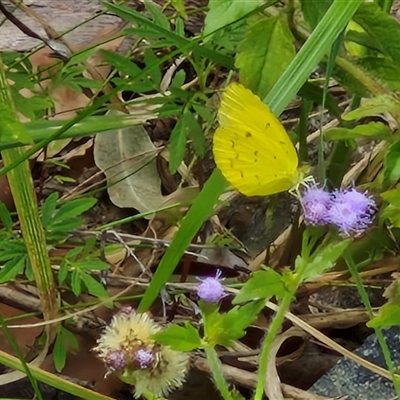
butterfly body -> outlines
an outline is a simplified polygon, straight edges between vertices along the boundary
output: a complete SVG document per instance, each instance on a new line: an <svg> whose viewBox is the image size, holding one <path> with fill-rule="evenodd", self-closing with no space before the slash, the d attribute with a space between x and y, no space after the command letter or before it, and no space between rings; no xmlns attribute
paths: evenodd
<svg viewBox="0 0 400 400"><path fill-rule="evenodd" d="M240 84L232 83L227 89L223 95L218 115L219 127L214 135L213 151L216 164L230 184L240 192L248 196L268 195L289 190L297 186L302 179L302 173L298 168L299 161L296 150L283 126L265 104L257 96Z"/></svg>

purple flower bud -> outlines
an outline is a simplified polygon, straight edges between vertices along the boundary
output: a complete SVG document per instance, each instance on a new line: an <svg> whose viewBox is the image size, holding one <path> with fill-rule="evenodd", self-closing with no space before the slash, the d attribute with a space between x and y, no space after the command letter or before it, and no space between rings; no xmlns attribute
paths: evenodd
<svg viewBox="0 0 400 400"><path fill-rule="evenodd" d="M332 198L331 194L319 188L313 187L303 193L301 200L303 206L304 216L305 223L309 225L324 225L328 223L327 214Z"/></svg>
<svg viewBox="0 0 400 400"><path fill-rule="evenodd" d="M154 354L150 351L146 349L142 348L140 348L134 353L133 358L133 362L141 369L147 369L152 366L155 360Z"/></svg>
<svg viewBox="0 0 400 400"><path fill-rule="evenodd" d="M219 278L221 275L221 271L218 272L215 278L210 277L203 279L202 278L200 283L197 288L197 294L200 299L207 302L211 303L215 303L219 302L222 298L226 296L223 285L220 283Z"/></svg>
<svg viewBox="0 0 400 400"><path fill-rule="evenodd" d="M104 360L105 363L109 370L114 371L119 371L125 368L126 364L127 365L125 353L121 350L114 350L116 351L112 351L108 352Z"/></svg>

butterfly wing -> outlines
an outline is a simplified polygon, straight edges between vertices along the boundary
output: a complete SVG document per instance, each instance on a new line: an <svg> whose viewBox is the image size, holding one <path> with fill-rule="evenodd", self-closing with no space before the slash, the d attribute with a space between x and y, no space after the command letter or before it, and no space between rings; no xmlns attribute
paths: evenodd
<svg viewBox="0 0 400 400"><path fill-rule="evenodd" d="M216 163L229 183L242 193L249 196L260 195L268 195L281 192L290 189L300 181L300 175L298 171L298 157L295 149L283 126L261 99L240 84L234 83L229 86L223 95L218 116L219 126L214 135L213 151Z"/></svg>

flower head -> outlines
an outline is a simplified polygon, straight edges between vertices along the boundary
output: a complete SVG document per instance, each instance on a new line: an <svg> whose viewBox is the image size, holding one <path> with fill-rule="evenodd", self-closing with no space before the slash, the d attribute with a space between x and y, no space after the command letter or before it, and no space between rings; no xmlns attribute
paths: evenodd
<svg viewBox="0 0 400 400"><path fill-rule="evenodd" d="M133 356L133 360L136 365L141 369L146 369L150 367L151 367L155 360L155 358L153 352L143 348L139 348Z"/></svg>
<svg viewBox="0 0 400 400"><path fill-rule="evenodd" d="M138 313L133 309L128 307L122 310L114 316L110 325L106 327L103 333L97 341L98 345L93 350L97 352L98 357L105 363L109 371L117 373L120 379L135 386L134 396L138 398L144 393L149 392L158 397L166 396L172 390L181 386L185 380L185 376L189 366L189 354L173 350L167 346L159 344L153 339L153 335L163 329L145 313Z"/></svg>
<svg viewBox="0 0 400 400"><path fill-rule="evenodd" d="M328 223L327 214L329 208L332 200L331 194L327 192L322 189L315 187L311 187L303 193L301 200L303 206L305 223L309 225L324 225Z"/></svg>
<svg viewBox="0 0 400 400"><path fill-rule="evenodd" d="M356 190L357 189L351 188L353 189L343 190L337 191L333 193L334 201L336 203L345 203L349 205L351 209L361 214L367 214L365 213L373 214L375 210L376 205L375 201L372 197L367 195L367 192L363 193Z"/></svg>
<svg viewBox="0 0 400 400"><path fill-rule="evenodd" d="M123 373L119 375L120 379L125 382L135 386L135 398L139 397L144 393L149 392L158 397L165 397L173 390L182 386L185 380L185 376L188 370L189 364L189 358L187 353L175 351L166 346L161 346L156 356L153 366L147 369L139 369L133 372L126 369Z"/></svg>
<svg viewBox="0 0 400 400"><path fill-rule="evenodd" d="M219 279L221 275L221 271L218 271L215 278L211 277L206 277L208 278L201 279L201 283L197 286L197 294L200 299L207 302L212 303L216 303L218 302L227 295L224 292L224 288Z"/></svg>
<svg viewBox="0 0 400 400"><path fill-rule="evenodd" d="M346 236L358 235L364 232L369 227L372 222L372 218L375 211L376 204L373 198L364 193L359 192L354 189L350 189L348 190L341 190L334 193L332 202L328 212L328 219L330 223L335 225L342 234Z"/></svg>
<svg viewBox="0 0 400 400"><path fill-rule="evenodd" d="M112 350L105 354L104 361L107 367L110 371L117 371L121 370L126 367L127 363L126 356L125 352L122 350Z"/></svg>
<svg viewBox="0 0 400 400"><path fill-rule="evenodd" d="M316 187L312 187L303 193L301 200L303 207L305 223L309 225L325 225L330 224L336 226L341 234L345 236L355 236L360 234L368 228L372 222L372 218L376 210L376 204L373 198L366 193L360 192L353 188L351 189L340 190L330 193Z"/></svg>

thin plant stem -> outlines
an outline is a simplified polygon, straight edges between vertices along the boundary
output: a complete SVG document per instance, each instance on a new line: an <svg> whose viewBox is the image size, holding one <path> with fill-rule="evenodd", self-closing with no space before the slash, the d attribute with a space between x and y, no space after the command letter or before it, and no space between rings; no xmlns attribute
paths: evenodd
<svg viewBox="0 0 400 400"><path fill-rule="evenodd" d="M348 268L356 284L357 289L359 294L368 313L370 320L374 317L373 311L370 302L369 297L364 286L353 259L349 253L345 251L344 258ZM377 339L380 346L388 369L391 375L393 383L396 393L397 397L400 398L400 387L398 379L396 379L395 367L390 354L390 350L384 336L381 328L374 328Z"/></svg>
<svg viewBox="0 0 400 400"><path fill-rule="evenodd" d="M212 374L216 386L222 396L224 400L234 400L231 394L226 381L223 375L220 361L218 356L213 346L206 346L204 350L205 350L206 355Z"/></svg>
<svg viewBox="0 0 400 400"><path fill-rule="evenodd" d="M264 339L260 355L259 361L258 376L256 390L254 400L261 400L263 396L264 390L264 384L266 380L266 374L268 361L268 357L270 352L271 346L280 329L285 317L285 315L289 308L293 298L293 294L287 294L284 298L279 307L278 311L275 315L269 327L268 332Z"/></svg>

